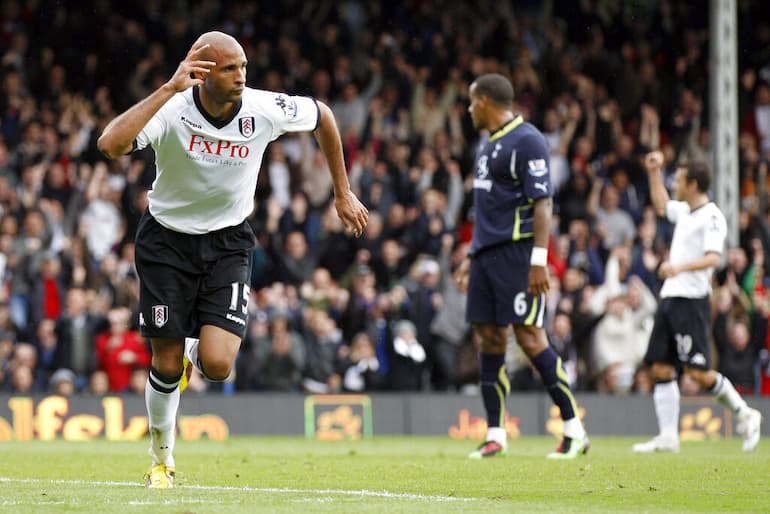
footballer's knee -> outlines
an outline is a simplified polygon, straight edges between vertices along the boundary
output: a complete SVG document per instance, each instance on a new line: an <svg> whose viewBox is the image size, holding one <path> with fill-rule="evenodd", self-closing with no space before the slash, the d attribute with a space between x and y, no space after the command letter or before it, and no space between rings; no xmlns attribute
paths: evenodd
<svg viewBox="0 0 770 514"><path fill-rule="evenodd" d="M531 358L539 354L548 347L548 341L544 329L537 327L526 325L514 325L514 331L517 343L526 355Z"/></svg>
<svg viewBox="0 0 770 514"><path fill-rule="evenodd" d="M201 367L207 378L214 381L221 381L227 379L234 363L229 359L225 358L217 357L206 360L201 360Z"/></svg>
<svg viewBox="0 0 770 514"><path fill-rule="evenodd" d="M198 357L201 369L207 378L214 381L219 381L227 379L235 362L241 343L241 338L218 327L210 325L204 325L201 329L199 350Z"/></svg>
<svg viewBox="0 0 770 514"><path fill-rule="evenodd" d="M700 385L702 389L709 390L713 388L716 382L716 373L712 370L706 370L695 368L685 368L684 373L690 377L694 381Z"/></svg>
<svg viewBox="0 0 770 514"><path fill-rule="evenodd" d="M160 339L152 339L152 367L161 375L165 377L174 377L181 374L183 367L183 359L184 347L183 342L174 340Z"/></svg>
<svg viewBox="0 0 770 514"><path fill-rule="evenodd" d="M668 382L676 379L676 371L674 367L668 364L658 363L653 363L651 368L653 379L657 382Z"/></svg>
<svg viewBox="0 0 770 514"><path fill-rule="evenodd" d="M504 329L501 328L494 325L476 325L476 331L479 341L480 352L484 354L494 354L505 353L507 345L507 335Z"/></svg>

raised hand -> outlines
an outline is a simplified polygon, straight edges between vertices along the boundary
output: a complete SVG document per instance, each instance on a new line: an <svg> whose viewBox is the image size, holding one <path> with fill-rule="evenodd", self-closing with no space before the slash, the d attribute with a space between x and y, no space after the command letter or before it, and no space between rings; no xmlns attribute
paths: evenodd
<svg viewBox="0 0 770 514"><path fill-rule="evenodd" d="M173 87L175 91L180 92L194 86L203 84L204 78L216 64L216 62L201 59L202 54L210 47L209 43L201 46L191 48L186 57L179 65L173 76L169 81L169 85Z"/></svg>
<svg viewBox="0 0 770 514"><path fill-rule="evenodd" d="M654 151L647 154L645 158L645 167L649 173L656 173L663 168L664 158L662 151Z"/></svg>

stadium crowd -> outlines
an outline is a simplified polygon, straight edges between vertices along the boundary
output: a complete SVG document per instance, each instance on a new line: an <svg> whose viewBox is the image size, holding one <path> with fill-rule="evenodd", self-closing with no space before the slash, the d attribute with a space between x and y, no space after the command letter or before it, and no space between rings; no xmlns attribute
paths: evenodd
<svg viewBox="0 0 770 514"><path fill-rule="evenodd" d="M321 153L310 135L284 136L270 146L260 175L256 209L250 219L260 242L253 255L249 327L232 382L214 385L193 377L191 391L378 391L472 390L478 370L476 349L464 317L464 297L450 276L467 249L472 223L472 167L476 133L467 112L469 83L481 73L498 72L512 78L517 110L543 130L550 147L552 179L558 193L548 262L553 276L545 325L576 389L614 393L649 392L652 383L642 364L660 283L655 270L665 255L672 227L651 210L642 158L652 148L664 151L669 179L678 161L710 160L709 117L708 2L500 1L450 2L302 2L140 1L129 5L111 0L95 0L76 9L51 0L0 0L0 385L17 395L44 391L143 394L150 358L148 343L137 334L137 279L133 262L133 238L155 174L151 149L108 162L96 149L96 139L109 120L167 80L197 34L216 28L235 36L247 50L249 86L316 97L332 106L342 134L351 183L371 214L364 238L348 238L331 204L332 185ZM739 2L740 245L727 249L723 267L715 274L713 343L717 367L743 394L770 394L769 320L770 288L764 257L770 246L770 209L767 202L770 123L770 12L762 1ZM542 388L527 360L512 350L507 360L514 390Z"/></svg>

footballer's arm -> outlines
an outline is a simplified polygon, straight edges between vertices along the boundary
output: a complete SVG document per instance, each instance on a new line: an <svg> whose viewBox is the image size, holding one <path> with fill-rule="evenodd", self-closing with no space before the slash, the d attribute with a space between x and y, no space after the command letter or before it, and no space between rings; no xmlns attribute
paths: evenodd
<svg viewBox="0 0 770 514"><path fill-rule="evenodd" d="M662 175L663 161L663 154L659 151L654 151L647 154L645 161L645 165L648 175L650 193L653 206L657 215L661 217L665 217L665 208L666 204L670 199L664 183Z"/></svg>
<svg viewBox="0 0 770 514"><path fill-rule="evenodd" d="M168 82L150 95L121 114L108 123L97 142L98 149L108 158L116 158L131 152L136 138L139 133L154 115L176 92Z"/></svg>
<svg viewBox="0 0 770 514"><path fill-rule="evenodd" d="M684 272L692 272L710 268L714 268L720 264L721 258L721 254L711 251L701 257L690 262L674 265L667 261L662 264L661 265L658 273L661 278L667 278L672 277Z"/></svg>
<svg viewBox="0 0 770 514"><path fill-rule="evenodd" d="M345 167L341 139L334 115L330 108L322 102L316 100L319 110L319 124L314 133L320 148L326 159L332 176L336 209L347 230L357 236L362 234L368 220L368 212L351 190Z"/></svg>
<svg viewBox="0 0 770 514"><path fill-rule="evenodd" d="M535 200L533 211L533 231L534 236L533 248L547 249L549 245L549 239L552 221L553 202L551 197L543 197ZM528 278L528 290L531 294L536 295L544 293L548 291L550 286L547 264L541 265L531 265Z"/></svg>
<svg viewBox="0 0 770 514"><path fill-rule="evenodd" d="M210 45L203 45L189 51L185 59L181 62L172 78L146 98L136 104L109 122L97 142L98 149L107 157L114 158L124 155L132 151L134 142L137 136L157 111L171 98L179 91L183 91L193 86L203 84L204 78L194 78L194 73L200 73L204 77L216 63L209 61L196 60L200 53Z"/></svg>

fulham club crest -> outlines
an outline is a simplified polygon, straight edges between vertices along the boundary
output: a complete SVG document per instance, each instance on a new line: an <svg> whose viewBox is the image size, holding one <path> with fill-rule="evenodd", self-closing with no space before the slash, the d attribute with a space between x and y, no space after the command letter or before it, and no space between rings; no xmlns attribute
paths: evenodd
<svg viewBox="0 0 770 514"><path fill-rule="evenodd" d="M243 117L239 118L239 130L241 134L245 137L250 137L254 131L255 119L252 115L247 117Z"/></svg>
<svg viewBox="0 0 770 514"><path fill-rule="evenodd" d="M164 305L153 305L152 308L152 316L153 324L158 328L164 326L168 320L168 306Z"/></svg>

